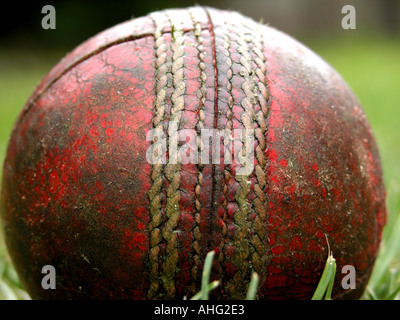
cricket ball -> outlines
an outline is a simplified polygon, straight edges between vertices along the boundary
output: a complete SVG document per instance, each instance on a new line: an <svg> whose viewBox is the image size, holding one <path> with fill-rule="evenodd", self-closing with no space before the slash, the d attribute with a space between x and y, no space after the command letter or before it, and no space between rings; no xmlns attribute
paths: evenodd
<svg viewBox="0 0 400 320"><path fill-rule="evenodd" d="M9 253L23 284L33 299L180 299L192 297L200 288L203 265L207 252L216 251L210 276L221 284L210 296L214 299L244 299L253 271L260 277L257 295L258 299L309 299L316 288L328 255L327 236L337 267L333 299L360 298L369 278L377 253L386 216L384 187L379 155L372 131L360 104L342 77L317 55L288 35L233 12L200 7L160 11L117 25L89 39L61 60L41 82L28 100L13 128L5 161L1 197L2 224ZM343 289L342 267L354 266L356 289ZM44 265L55 269L55 289L44 286Z"/></svg>

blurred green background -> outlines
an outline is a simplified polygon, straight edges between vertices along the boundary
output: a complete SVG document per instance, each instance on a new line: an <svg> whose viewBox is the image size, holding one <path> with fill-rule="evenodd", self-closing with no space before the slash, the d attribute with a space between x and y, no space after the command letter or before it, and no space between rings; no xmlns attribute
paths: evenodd
<svg viewBox="0 0 400 320"><path fill-rule="evenodd" d="M36 1L8 4L8 18L0 20L0 164L4 161L9 136L14 122L25 102L40 80L64 55L89 37L107 28L131 18L144 15L152 11L170 7L183 7L196 4L212 6L223 9L232 9L284 31L301 41L320 55L342 74L362 103L376 137L381 154L388 197L389 219L384 231L382 246L364 299L390 299L399 298L400 252L400 124L400 0L365 0L361 1L341 0L241 0L187 1L181 0L161 1L84 1L70 0L48 2ZM29 299L20 284L7 254L0 231L0 299ZM41 26L41 21L44 16L41 12L42 7L49 4L56 8L56 30L44 30ZM356 30L344 30L341 26L343 5L353 5L356 10Z"/></svg>

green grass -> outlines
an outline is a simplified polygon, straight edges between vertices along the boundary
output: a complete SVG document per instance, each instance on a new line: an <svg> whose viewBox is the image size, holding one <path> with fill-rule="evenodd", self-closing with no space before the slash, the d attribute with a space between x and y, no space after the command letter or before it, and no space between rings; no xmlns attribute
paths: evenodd
<svg viewBox="0 0 400 320"><path fill-rule="evenodd" d="M400 135L398 127L398 122L400 118L400 99L398 98L400 81L400 64L399 60L400 44L399 40L381 36L369 35L368 37L358 36L354 38L334 38L314 39L305 43L318 53L342 74L343 78L349 83L361 102L370 122L379 146L384 172L385 182L388 194L387 205L389 212L388 222L384 229L382 244L373 272L363 299L399 299L400 277L400 169L398 164L400 159ZM25 102L39 81L62 56L59 52L52 53L34 52L27 50L8 50L0 50L0 161L3 162L9 135L15 120ZM4 244L0 239L0 299L22 299L27 298L20 285L18 279L6 253Z"/></svg>

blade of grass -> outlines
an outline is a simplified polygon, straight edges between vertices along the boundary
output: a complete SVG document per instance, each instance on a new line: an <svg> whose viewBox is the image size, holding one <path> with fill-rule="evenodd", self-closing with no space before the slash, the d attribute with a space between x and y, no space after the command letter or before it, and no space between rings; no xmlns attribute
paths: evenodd
<svg viewBox="0 0 400 320"><path fill-rule="evenodd" d="M208 291L209 292L217 288L219 285L220 284L219 281L216 280L214 281L208 285L207 289ZM201 289L198 293L193 296L190 300L201 300L203 296L203 292Z"/></svg>
<svg viewBox="0 0 400 320"><path fill-rule="evenodd" d="M0 279L0 300L17 300L18 298L14 292L8 284Z"/></svg>
<svg viewBox="0 0 400 320"><path fill-rule="evenodd" d="M392 293L387 296L386 300L394 300L399 292L400 292L400 284Z"/></svg>
<svg viewBox="0 0 400 320"><path fill-rule="evenodd" d="M259 281L259 277L257 273L253 272L246 297L246 300L255 300L256 295L257 293L257 289Z"/></svg>
<svg viewBox="0 0 400 320"><path fill-rule="evenodd" d="M400 187L396 182L391 182L388 188L387 200L389 213L388 220L383 232L383 237L379 252L369 281L367 287L369 291L373 291L378 299L385 299L386 294L385 285L387 288L387 283L390 282L387 276L392 264L398 259L399 255L400 232L397 231L400 229Z"/></svg>
<svg viewBox="0 0 400 320"><path fill-rule="evenodd" d="M367 287L366 289L366 293L365 293L368 299L371 300L378 300L378 298L376 294L371 288Z"/></svg>
<svg viewBox="0 0 400 320"><path fill-rule="evenodd" d="M325 265L324 270L321 277L317 287L312 298L312 300L322 300L324 296L324 295L326 291L325 299L330 299L330 295L332 290L334 275L335 277L336 266L336 262L332 255L329 255Z"/></svg>
<svg viewBox="0 0 400 320"><path fill-rule="evenodd" d="M335 260L331 254L330 258L327 259L331 260L329 262L330 265L332 270L330 272L330 278L328 284L328 286L325 297L325 300L330 300L331 298L332 290L336 272L336 264Z"/></svg>
<svg viewBox="0 0 400 320"><path fill-rule="evenodd" d="M213 259L216 251L212 251L208 253L206 257L202 274L201 287L200 291L191 298L190 300L208 300L209 296L209 292L213 290L219 286L220 282L216 280L211 283L209 283Z"/></svg>
<svg viewBox="0 0 400 320"><path fill-rule="evenodd" d="M336 261L333 256L330 250L330 247L327 235L325 234L326 239L328 247L328 257L321 277L317 287L311 300L322 300L325 293L325 300L330 300L335 276L336 272Z"/></svg>
<svg viewBox="0 0 400 320"><path fill-rule="evenodd" d="M201 289L202 295L201 299L204 300L208 300L209 296L209 283L212 264L212 262L216 251L212 251L208 253L206 257L202 275L202 280Z"/></svg>

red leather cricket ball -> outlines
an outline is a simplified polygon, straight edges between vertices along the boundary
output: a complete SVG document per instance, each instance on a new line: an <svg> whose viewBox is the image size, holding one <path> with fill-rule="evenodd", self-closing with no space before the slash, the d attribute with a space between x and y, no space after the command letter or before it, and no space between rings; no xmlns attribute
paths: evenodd
<svg viewBox="0 0 400 320"><path fill-rule="evenodd" d="M257 298L262 299L309 299L315 290L327 257L327 236L338 267L333 297L339 299L360 297L369 278L377 253L386 216L384 187L378 150L370 126L358 101L340 75L318 56L286 34L235 13L209 8L194 7L157 12L120 24L93 37L68 54L41 82L27 102L13 129L5 162L1 196L1 211L6 243L22 283L33 299L180 299L193 296L200 288L201 273L206 253L216 251L211 276L222 283L210 296L214 299L241 299L245 297L252 272L257 272L260 278ZM198 133L192 152L204 153L207 140L199 134L208 128L214 139L217 132L253 130L254 140L240 151L254 150L252 171L238 175L239 161L224 162L232 149L223 148L225 139L216 139L208 154L221 147L215 161L173 162L170 149L164 156L166 162L151 163L147 151L162 140L148 140L148 133L157 129L168 143L176 142L178 149L187 143L172 133L173 122L180 129ZM341 269L347 264L356 269L356 289L343 290ZM44 265L52 265L56 272L56 289L44 289L41 285Z"/></svg>

